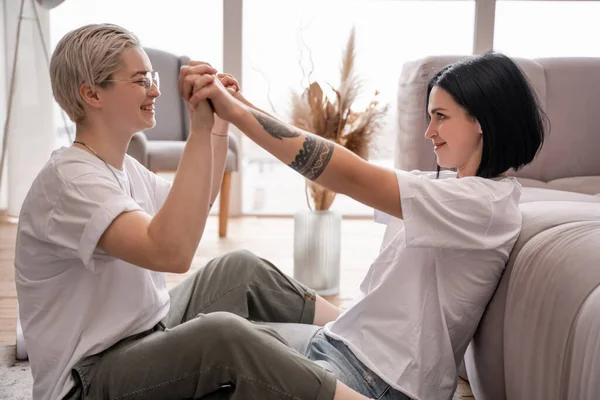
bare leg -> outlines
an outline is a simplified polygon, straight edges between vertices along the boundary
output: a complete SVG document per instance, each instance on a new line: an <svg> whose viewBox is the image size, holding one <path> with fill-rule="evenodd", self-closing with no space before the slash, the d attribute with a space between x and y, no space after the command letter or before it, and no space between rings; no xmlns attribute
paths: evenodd
<svg viewBox="0 0 600 400"><path fill-rule="evenodd" d="M363 400L370 399L351 389L339 381L337 381L335 394L333 400Z"/></svg>
<svg viewBox="0 0 600 400"><path fill-rule="evenodd" d="M317 295L316 299L315 308L315 314L313 323L314 325L323 326L329 322L336 320L341 313L341 309L326 300L320 296Z"/></svg>

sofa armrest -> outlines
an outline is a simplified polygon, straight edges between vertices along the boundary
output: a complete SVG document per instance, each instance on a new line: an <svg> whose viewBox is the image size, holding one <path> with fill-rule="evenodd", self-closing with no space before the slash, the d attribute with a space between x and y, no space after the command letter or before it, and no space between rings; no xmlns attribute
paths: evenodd
<svg viewBox="0 0 600 400"><path fill-rule="evenodd" d="M141 163L144 167L148 168L148 140L146 136L143 132L136 132L133 136L129 144L128 148L127 153Z"/></svg>

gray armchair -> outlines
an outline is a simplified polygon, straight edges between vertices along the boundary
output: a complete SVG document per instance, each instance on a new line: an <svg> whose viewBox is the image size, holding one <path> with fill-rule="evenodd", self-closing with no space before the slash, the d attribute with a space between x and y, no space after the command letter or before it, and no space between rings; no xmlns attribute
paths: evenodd
<svg viewBox="0 0 600 400"><path fill-rule="evenodd" d="M161 95L156 101L156 126L150 130L136 133L129 144L128 153L148 169L154 172L173 172L177 169L189 132L189 122L186 106L179 93L178 84L178 79L180 67L188 63L190 58L177 56L164 51L149 48L145 48L154 70L159 72L160 80ZM238 144L235 136L229 133L229 147L224 175L220 191L219 228L219 237L226 237L229 208L231 173L238 170Z"/></svg>

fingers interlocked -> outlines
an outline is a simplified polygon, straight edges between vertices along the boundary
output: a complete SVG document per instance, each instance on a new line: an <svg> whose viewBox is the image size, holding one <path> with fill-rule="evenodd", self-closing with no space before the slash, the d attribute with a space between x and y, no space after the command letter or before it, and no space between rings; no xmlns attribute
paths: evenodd
<svg viewBox="0 0 600 400"><path fill-rule="evenodd" d="M180 93L186 102L190 101L194 95L200 98L205 97L200 92L209 87L218 80L226 88L229 93L233 94L240 90L238 81L230 74L224 73L217 74L217 70L208 63L197 61L192 61L187 65L181 67L179 82L179 87Z"/></svg>

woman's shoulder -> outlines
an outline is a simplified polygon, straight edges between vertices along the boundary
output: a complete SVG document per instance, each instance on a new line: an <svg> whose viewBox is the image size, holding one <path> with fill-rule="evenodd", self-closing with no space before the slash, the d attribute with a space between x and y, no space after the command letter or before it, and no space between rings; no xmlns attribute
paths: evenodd
<svg viewBox="0 0 600 400"><path fill-rule="evenodd" d="M459 197L472 197L477 194L484 195L488 194L494 197L502 197L508 195L514 195L519 199L522 187L516 178L511 176L502 176L495 178L484 178L476 176L471 176L458 178L456 171L449 170L433 171L422 171L418 170L406 171L397 170L398 180L408 179L408 181L419 186L424 186L433 191L437 190L441 192L455 193Z"/></svg>
<svg viewBox="0 0 600 400"><path fill-rule="evenodd" d="M76 147L63 147L53 152L49 160L42 171L49 178L51 177L64 184L72 183L82 178L92 175L105 175L108 171L101 161L96 158L92 155Z"/></svg>
<svg viewBox="0 0 600 400"><path fill-rule="evenodd" d="M487 179L483 178L479 178L482 184L489 192L494 198L500 198L508 196L512 198L517 204L519 200L522 192L522 187L518 180L514 177L508 176L499 176L501 177Z"/></svg>
<svg viewBox="0 0 600 400"><path fill-rule="evenodd" d="M456 178L457 174L456 171L450 170L431 171L411 170L411 171L404 172L414 176L430 179L433 180L453 178Z"/></svg>
<svg viewBox="0 0 600 400"><path fill-rule="evenodd" d="M59 201L70 190L74 183L78 178L94 169L94 166L77 157L68 147L63 147L53 151L48 159L32 183L24 200L21 213L25 216L30 214L39 217L42 213L51 211Z"/></svg>

